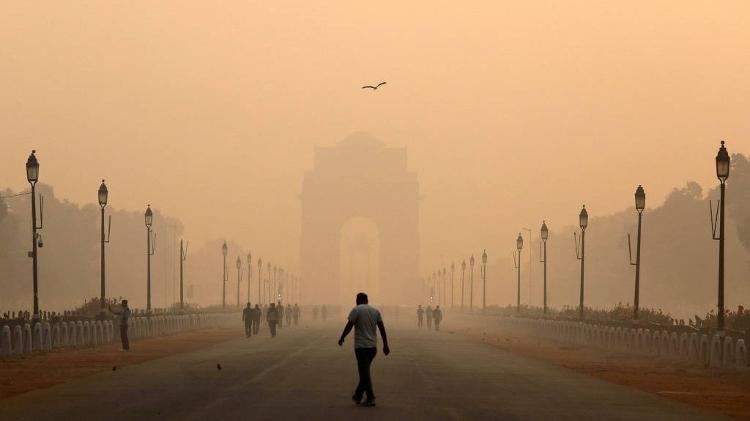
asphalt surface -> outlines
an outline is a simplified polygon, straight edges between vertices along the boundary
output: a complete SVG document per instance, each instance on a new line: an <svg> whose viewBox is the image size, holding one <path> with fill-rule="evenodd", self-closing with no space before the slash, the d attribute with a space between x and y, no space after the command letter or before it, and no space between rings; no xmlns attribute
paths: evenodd
<svg viewBox="0 0 750 421"><path fill-rule="evenodd" d="M501 351L489 345L447 332L448 323L440 333L403 327L389 328L391 354L385 358L380 349L373 365L373 379L378 406L370 408L356 406L350 400L357 378L351 335L342 349L335 344L342 326L329 323L281 330L277 338L271 340L266 332L250 339L240 338L194 352L181 354L98 374L82 379L0 401L0 419L5 420L285 420L401 420L483 419L510 420L568 419L573 420L714 420L720 417L659 397L596 379L561 368ZM138 352L137 341L132 344L133 352Z"/></svg>

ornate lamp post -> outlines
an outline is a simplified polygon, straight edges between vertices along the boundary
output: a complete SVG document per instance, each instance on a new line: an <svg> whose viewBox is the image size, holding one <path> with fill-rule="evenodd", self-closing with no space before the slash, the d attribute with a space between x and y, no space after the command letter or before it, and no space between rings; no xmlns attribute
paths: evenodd
<svg viewBox="0 0 750 421"><path fill-rule="evenodd" d="M447 279L446 274L447 272L445 266L442 270L442 292L441 296L443 305L447 305L447 300L446 287L447 283L446 281Z"/></svg>
<svg viewBox="0 0 750 421"><path fill-rule="evenodd" d="M521 273L521 254L523 247L523 239L521 233L519 232L516 242L517 249L517 253L518 254L514 253L514 259L515 267L517 270L517 313L520 313L520 295ZM517 259L515 258L517 254Z"/></svg>
<svg viewBox="0 0 750 421"><path fill-rule="evenodd" d="M487 255L486 250L484 250L482 256L482 268L483 288L483 292L482 309L483 313L485 312L486 308L486 273Z"/></svg>
<svg viewBox="0 0 750 421"><path fill-rule="evenodd" d="M713 239L719 241L718 282L718 301L717 324L717 331L723 334L725 321L724 290L724 274L725 252L725 187L730 171L730 157L722 140L720 148L715 159L716 171L716 175L720 182L720 200L718 206L718 224L719 234L717 238L716 233L716 225L713 210L711 210L712 216L712 229Z"/></svg>
<svg viewBox="0 0 750 421"><path fill-rule="evenodd" d="M238 309L240 306L240 294L241 272L241 267L242 263L240 257L238 256L236 260L237 276L237 286L236 305Z"/></svg>
<svg viewBox="0 0 750 421"><path fill-rule="evenodd" d="M451 309L455 308L454 307L454 280L455 264L451 263L450 269L451 269L450 279L451 283Z"/></svg>
<svg viewBox="0 0 750 421"><path fill-rule="evenodd" d="M35 150L34 149L28 158L26 164L26 168L27 180L31 187L31 201L32 223L32 251L28 253L32 260L33 290L33 317L36 321L40 318L38 296L38 254L37 249L43 246L41 235L37 233L37 230L41 230L43 226L43 198L40 196L40 224L37 226L36 215L36 199L35 186L38 181L39 171L39 164L35 154Z"/></svg>
<svg viewBox="0 0 750 421"><path fill-rule="evenodd" d="M635 207L638 214L637 242L636 247L636 261L632 262L632 256L630 236L628 234L629 259L631 265L635 266L635 282L633 319L638 321L639 309L639 289L640 269L641 257L640 259L641 239L642 214L645 207L645 192L642 186L639 185L636 190L635 195Z"/></svg>
<svg viewBox="0 0 750 421"><path fill-rule="evenodd" d="M277 294L277 280L278 268L275 264L273 267L273 276L271 286L271 290L272 288L271 294L273 302L276 302Z"/></svg>
<svg viewBox="0 0 750 421"><path fill-rule="evenodd" d="M179 267L180 273L180 310L184 310L183 287L183 264L187 257L187 244L183 249L183 241L181 238L180 245L180 263Z"/></svg>
<svg viewBox="0 0 750 421"><path fill-rule="evenodd" d="M155 253L154 246L155 240L151 229L153 221L153 214L149 204L144 214L144 219L147 235L147 312L151 312L151 256Z"/></svg>
<svg viewBox="0 0 750 421"><path fill-rule="evenodd" d="M267 277L268 275L267 284L268 286L266 294L267 302L269 305L272 301L273 303L273 298L271 297L272 281L272 266L270 262L268 262L267 265Z"/></svg>
<svg viewBox="0 0 750 421"><path fill-rule="evenodd" d="M226 272L227 268L226 264L226 260L228 249L226 241L225 240L222 246L223 264L222 292L222 309L226 309L226 292L227 274Z"/></svg>
<svg viewBox="0 0 750 421"><path fill-rule="evenodd" d="M108 198L108 190L103 179L98 191L98 200L101 210L101 249L100 288L100 317L104 318L105 310L106 285L105 280L105 243L109 243L109 235L105 236L105 207L107 206ZM111 217L110 215L108 234L111 227Z"/></svg>
<svg viewBox="0 0 750 421"><path fill-rule="evenodd" d="M462 272L461 277L461 309L463 312L464 308L464 302L465 288L464 284L465 276L466 265L466 261L465 258L462 262L461 267Z"/></svg>
<svg viewBox="0 0 750 421"><path fill-rule="evenodd" d="M262 305L263 299L261 290L262 278L262 259L258 258L257 264L258 270L258 299Z"/></svg>
<svg viewBox="0 0 750 421"><path fill-rule="evenodd" d="M249 251L247 254L247 301L249 304L250 300L250 280L253 279L253 256ZM260 300L260 297L257 298Z"/></svg>
<svg viewBox="0 0 750 421"><path fill-rule="evenodd" d="M473 278L474 272L473 270L475 261L473 255L470 258L470 305L469 307L472 312L473 310L473 284L474 286Z"/></svg>
<svg viewBox="0 0 750 421"><path fill-rule="evenodd" d="M543 247L543 251L541 259L540 259L543 264L543 311L545 315L548 309L547 302L547 249L546 245L549 234L548 228L544 220L540 230L540 236L542 240Z"/></svg>
<svg viewBox="0 0 750 421"><path fill-rule="evenodd" d="M585 263L585 233L588 223L588 214L584 204L581 211L579 214L579 225L581 230L580 247L580 252L578 248L578 240L575 241L576 247L576 253L577 259L581 261L580 278L580 291L579 314L580 321L584 319L584 293L585 279L584 275ZM574 241L575 239L575 232L574 234Z"/></svg>

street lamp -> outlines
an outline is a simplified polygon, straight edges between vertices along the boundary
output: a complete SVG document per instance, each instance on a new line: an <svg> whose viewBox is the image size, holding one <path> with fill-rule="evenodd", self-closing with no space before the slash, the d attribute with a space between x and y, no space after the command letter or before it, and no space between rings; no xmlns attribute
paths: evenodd
<svg viewBox="0 0 750 421"><path fill-rule="evenodd" d="M487 257L486 248L483 252L482 257L482 266L483 288L483 294L482 309L483 313L485 312L486 308L486 271Z"/></svg>
<svg viewBox="0 0 750 421"><path fill-rule="evenodd" d="M266 293L267 303L271 304L272 300L271 294L272 282L271 280L272 276L272 266L270 262L268 262L267 265L267 284L268 288L266 288L265 295Z"/></svg>
<svg viewBox="0 0 750 421"><path fill-rule="evenodd" d="M261 305L263 303L262 296L261 286L262 282L262 259L258 258L257 264L258 270L258 299Z"/></svg>
<svg viewBox="0 0 750 421"><path fill-rule="evenodd" d="M227 268L226 263L226 259L228 251L228 247L226 241L224 241L222 246L223 264L222 292L222 309L226 309L226 291L227 275L226 270Z"/></svg>
<svg viewBox="0 0 750 421"><path fill-rule="evenodd" d="M250 281L253 277L253 256L249 251L247 254L247 301L249 304L250 300Z"/></svg>
<svg viewBox="0 0 750 421"><path fill-rule="evenodd" d="M470 309L473 313L473 284L474 286L473 277L474 272L473 270L475 261L473 255L470 258Z"/></svg>
<svg viewBox="0 0 750 421"><path fill-rule="evenodd" d="M183 241L181 238L180 245L180 267L179 265L180 271L180 310L184 310L183 287L183 264L187 257L187 245L183 246Z"/></svg>
<svg viewBox="0 0 750 421"><path fill-rule="evenodd" d="M520 294L521 272L521 254L523 247L523 238L520 232L519 233L516 241L517 251L517 260L516 257L516 253L514 253L514 263L517 270L517 313L520 313Z"/></svg>
<svg viewBox="0 0 750 421"><path fill-rule="evenodd" d="M277 288L277 280L278 268L275 264L273 267L273 280L271 285L272 289L272 296L275 303L275 300L276 302L278 289Z"/></svg>
<svg viewBox="0 0 750 421"><path fill-rule="evenodd" d="M101 282L100 289L100 317L103 318L105 311L105 298L106 294L105 281L105 243L109 243L109 234L111 227L111 215L109 219L109 224L108 235L105 237L105 207L107 206L108 198L108 190L104 180L103 179L98 191L98 200L101 210L101 253L100 255L101 259L100 282Z"/></svg>
<svg viewBox="0 0 750 421"><path fill-rule="evenodd" d="M716 171L716 175L720 182L720 194L719 207L717 216L719 220L718 222L719 236L716 236L716 227L715 218L711 207L711 213L712 233L713 239L719 241L718 284L718 306L717 331L723 334L725 320L724 297L724 280L725 240L724 236L725 228L725 184L729 176L730 168L730 157L724 145L724 141L721 141L721 145L719 150L715 159Z"/></svg>
<svg viewBox="0 0 750 421"><path fill-rule="evenodd" d="M153 214L150 208L150 204L149 204L144 214L144 219L147 235L147 312L151 312L151 257L155 251L155 239L151 229L153 221Z"/></svg>
<svg viewBox="0 0 750 421"><path fill-rule="evenodd" d="M542 240L543 246L543 253L541 259L541 263L543 263L543 311L545 315L547 312L547 249L546 245L549 234L549 231L545 221L544 220L540 230L540 236Z"/></svg>
<svg viewBox="0 0 750 421"><path fill-rule="evenodd" d="M236 260L237 276L237 288L236 303L238 309L240 306L240 293L241 271L241 265L242 263L240 257L238 256Z"/></svg>
<svg viewBox="0 0 750 421"><path fill-rule="evenodd" d="M43 243L41 235L37 233L37 230L41 230L43 225L43 197L40 196L40 224L37 226L36 217L36 199L35 186L38 181L39 171L39 164L35 154L36 150L32 150L32 152L28 158L26 164L26 168L27 180L31 187L31 201L32 223L32 251L28 254L32 259L33 291L33 319L39 320L38 285L38 256L37 249L42 247Z"/></svg>
<svg viewBox="0 0 750 421"><path fill-rule="evenodd" d="M454 280L455 264L451 262L451 275L450 279L451 283L451 309L455 308L454 307Z"/></svg>
<svg viewBox="0 0 750 421"><path fill-rule="evenodd" d="M576 258L581 261L580 278L580 291L579 314L580 321L584 319L584 289L585 249L585 233L588 223L588 214L584 204L581 211L579 214L579 225L581 230L580 247L580 252L578 242L575 237L576 235L574 232L574 237L576 248Z"/></svg>
<svg viewBox="0 0 750 421"><path fill-rule="evenodd" d="M465 258L462 262L461 267L462 272L461 279L461 309L463 312L464 308L464 302L465 288L464 284L465 276L466 265L466 261Z"/></svg>
<svg viewBox="0 0 750 421"><path fill-rule="evenodd" d="M638 320L639 306L639 284L641 260L640 256L641 242L642 213L645 208L645 192L642 186L639 185L636 190L635 195L635 207L638 214L638 228L637 233L636 256L635 262L632 261L631 241L629 233L628 237L629 263L635 267L634 311L633 316L633 320Z"/></svg>
<svg viewBox="0 0 750 421"><path fill-rule="evenodd" d="M446 279L447 281L446 274L447 272L445 266L442 270L442 302L444 306L447 305L447 301L446 286L447 284Z"/></svg>

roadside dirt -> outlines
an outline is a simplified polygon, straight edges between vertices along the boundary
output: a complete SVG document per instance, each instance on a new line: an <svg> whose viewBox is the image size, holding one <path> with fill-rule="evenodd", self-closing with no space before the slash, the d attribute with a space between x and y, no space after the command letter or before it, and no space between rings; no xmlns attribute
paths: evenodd
<svg viewBox="0 0 750 421"><path fill-rule="evenodd" d="M119 342L98 347L56 351L47 353L27 355L0 359L0 400L33 390L50 387L70 380L87 376L101 371L117 369L121 367L185 352L189 352L208 347L214 344L244 336L244 331L236 328L211 328L169 336L131 341L131 352L124 352L120 350Z"/></svg>
<svg viewBox="0 0 750 421"><path fill-rule="evenodd" d="M750 420L750 372L742 372L706 369L697 365L606 351L590 348L528 338L516 334L477 329L454 329L455 333L467 335L492 345L500 349L526 357L542 360L612 382L643 390L668 398L706 409L713 410L738 419Z"/></svg>

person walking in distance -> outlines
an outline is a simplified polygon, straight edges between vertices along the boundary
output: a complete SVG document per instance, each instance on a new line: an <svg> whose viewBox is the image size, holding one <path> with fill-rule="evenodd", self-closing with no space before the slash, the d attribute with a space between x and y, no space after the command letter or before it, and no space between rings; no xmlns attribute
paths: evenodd
<svg viewBox="0 0 750 421"><path fill-rule="evenodd" d="M284 307L281 302L280 300L276 306L276 309L278 313L277 325L279 329L283 329L284 321Z"/></svg>
<svg viewBox="0 0 750 421"><path fill-rule="evenodd" d="M284 312L285 318L285 322L287 326L291 327L293 313L293 309L291 305L287 303L287 305Z"/></svg>
<svg viewBox="0 0 750 421"><path fill-rule="evenodd" d="M368 296L364 293L358 293L356 297L356 305L349 314L347 323L338 342L338 346L343 346L346 337L354 327L355 333L354 347L359 376L359 382L352 397L353 402L366 406L375 406L375 400L370 373L370 366L377 353L377 334L376 327L380 332L383 344L383 353L387 356L390 352L385 328L380 312L368 304ZM362 397L366 395L366 400L362 403Z"/></svg>
<svg viewBox="0 0 750 421"><path fill-rule="evenodd" d="M260 322L262 314L262 310L258 304L256 304L254 309L252 313L252 326L253 334L257 335L259 332Z"/></svg>
<svg viewBox="0 0 750 421"><path fill-rule="evenodd" d="M276 307L274 303L271 303L268 309L266 314L266 318L270 331L272 337L276 337L276 331L277 323L279 319L279 314Z"/></svg>
<svg viewBox="0 0 750 421"><path fill-rule="evenodd" d="M122 348L123 351L129 351L128 324L129 326L130 311L127 300L122 300L121 304L121 308L119 311L113 310L110 305L109 310L114 314L119 315L119 325Z"/></svg>
<svg viewBox="0 0 750 421"><path fill-rule="evenodd" d="M421 306L422 305L418 305L417 313L418 323L418 327L420 328L423 326L424 310Z"/></svg>
<svg viewBox="0 0 750 421"><path fill-rule="evenodd" d="M296 304L295 304L293 309L293 313L294 325L297 326L299 321L300 313L300 309L298 305Z"/></svg>
<svg viewBox="0 0 750 421"><path fill-rule="evenodd" d="M437 331L439 330L439 326L442 319L442 312L438 304L435 309L434 309L432 313L434 321L435 330Z"/></svg>
<svg viewBox="0 0 750 421"><path fill-rule="evenodd" d="M430 329L432 327L433 311L431 307L431 306L428 305L425 311L425 315L427 324L427 328Z"/></svg>
<svg viewBox="0 0 750 421"><path fill-rule="evenodd" d="M249 338L252 336L253 312L254 313L253 309L250 302L248 302L245 309L243 309L242 315L242 319L244 322L246 337Z"/></svg>

